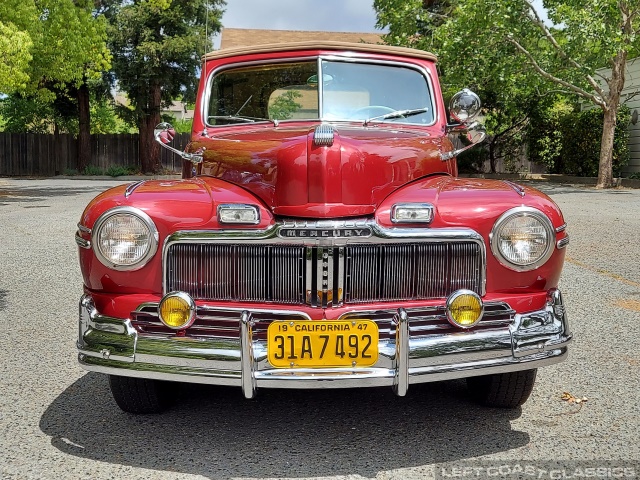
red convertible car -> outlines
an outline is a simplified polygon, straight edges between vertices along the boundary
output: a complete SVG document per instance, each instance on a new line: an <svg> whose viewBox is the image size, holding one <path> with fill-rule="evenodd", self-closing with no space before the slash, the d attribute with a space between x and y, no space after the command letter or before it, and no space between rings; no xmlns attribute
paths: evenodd
<svg viewBox="0 0 640 480"><path fill-rule="evenodd" d="M190 144L184 153L169 146L174 132L169 124L159 124L155 139L185 158L182 181L146 180L113 188L96 197L83 212L76 235L84 284L79 313L78 362L88 370L108 374L114 399L125 412L156 413L170 404L173 381L240 387L249 400L262 388L347 388L388 386L403 397L412 384L465 377L472 396L485 405L511 408L522 404L532 391L537 368L564 360L572 337L558 284L568 239L562 214L553 200L536 190L507 181L458 178L456 156L485 137L475 119L481 110L478 97L467 89L454 96L446 112L432 54L417 50L377 45L326 42L271 45L217 51L205 56Z"/></svg>

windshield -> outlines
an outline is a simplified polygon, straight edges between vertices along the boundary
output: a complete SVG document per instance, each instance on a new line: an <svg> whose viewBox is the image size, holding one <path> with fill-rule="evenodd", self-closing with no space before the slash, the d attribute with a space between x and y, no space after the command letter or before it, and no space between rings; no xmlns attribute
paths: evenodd
<svg viewBox="0 0 640 480"><path fill-rule="evenodd" d="M211 83L207 120L208 125L224 125L263 121L304 120L355 121L398 122L427 125L432 124L434 120L431 96L427 80L421 72L412 68L394 65L328 60L255 65L225 70L216 75ZM400 111L415 111L410 115L388 115Z"/></svg>

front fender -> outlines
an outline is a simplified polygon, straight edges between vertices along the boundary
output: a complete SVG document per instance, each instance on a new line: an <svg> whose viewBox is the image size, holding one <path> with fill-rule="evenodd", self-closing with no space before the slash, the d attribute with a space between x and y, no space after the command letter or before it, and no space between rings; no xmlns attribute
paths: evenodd
<svg viewBox="0 0 640 480"><path fill-rule="evenodd" d="M139 209L148 215L157 227L159 238L159 247L156 253L146 265L136 271L116 271L105 266L96 257L92 248L79 248L80 264L85 287L91 291L106 293L117 293L162 294L162 246L168 235L180 230L213 230L222 228L217 219L217 206L224 203L238 203L256 205L260 213L260 223L249 228L264 229L275 223L272 214L256 196L240 187L216 178L200 177L195 179L170 181L144 181L137 184L123 185L108 190L97 196L86 208L81 217L79 234L84 240L91 241L91 231L100 216L113 208L125 206ZM246 230L247 225L233 226L224 225L225 229L241 228Z"/></svg>
<svg viewBox="0 0 640 480"><path fill-rule="evenodd" d="M399 226L391 222L391 210L394 205L400 203L431 203L434 207L434 219L428 226L423 224L407 224L408 227L437 228L453 227L472 228L484 238L487 255L487 293L517 293L545 291L557 287L565 255L565 248L557 248L556 242L566 237L566 231L556 231L553 254L546 263L537 269L526 272L517 272L502 265L492 254L489 239L491 231L497 219L509 209L520 206L533 207L544 213L550 220L555 230L565 224L561 211L552 199L538 190L528 187L521 187L505 181L495 180L455 178L443 174L416 181L394 192L382 202L376 212L376 222L388 228L395 228Z"/></svg>

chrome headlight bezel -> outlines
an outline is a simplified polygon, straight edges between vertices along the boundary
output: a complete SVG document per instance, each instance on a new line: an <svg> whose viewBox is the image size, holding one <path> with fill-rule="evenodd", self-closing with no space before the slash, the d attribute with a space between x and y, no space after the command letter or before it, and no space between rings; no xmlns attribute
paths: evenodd
<svg viewBox="0 0 640 480"><path fill-rule="evenodd" d="M91 246L96 257L103 265L111 269L119 271L134 271L140 269L146 265L150 259L154 256L158 249L159 237L158 231L152 219L143 211L133 207L115 207L105 212L97 219L92 230ZM126 215L134 217L141 221L148 230L149 243L147 244L145 253L134 263L128 264L120 264L116 263L111 259L104 255L100 248L100 236L102 229L107 221L118 215Z"/></svg>
<svg viewBox="0 0 640 480"><path fill-rule="evenodd" d="M549 218L542 211L532 207L519 206L511 209L502 214L495 223L489 236L492 253L500 263L502 265L512 270L520 272L530 271L538 268L548 261L554 251L555 241L555 231ZM504 226L510 221L519 217L531 217L538 221L544 229L546 234L546 245L543 254L533 262L529 263L516 263L509 259L502 251L500 247L500 237L499 233Z"/></svg>

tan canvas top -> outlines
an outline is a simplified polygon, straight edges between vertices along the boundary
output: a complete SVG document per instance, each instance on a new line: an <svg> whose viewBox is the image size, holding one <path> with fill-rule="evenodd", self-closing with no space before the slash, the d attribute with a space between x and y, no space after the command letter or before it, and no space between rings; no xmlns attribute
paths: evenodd
<svg viewBox="0 0 640 480"><path fill-rule="evenodd" d="M384 43L382 39L383 33L349 32L282 30L231 28L226 27L221 30L220 39L220 49L225 49L245 46L280 43L331 41L377 44Z"/></svg>
<svg viewBox="0 0 640 480"><path fill-rule="evenodd" d="M207 54L202 58L207 60L225 58L233 56L278 52L302 50L329 50L352 51L406 56L436 61L437 57L433 54L425 51L403 47L390 46L386 45L377 45L362 43L341 42L333 41L316 41L310 42L298 42L256 45L250 46L231 48L214 51Z"/></svg>

